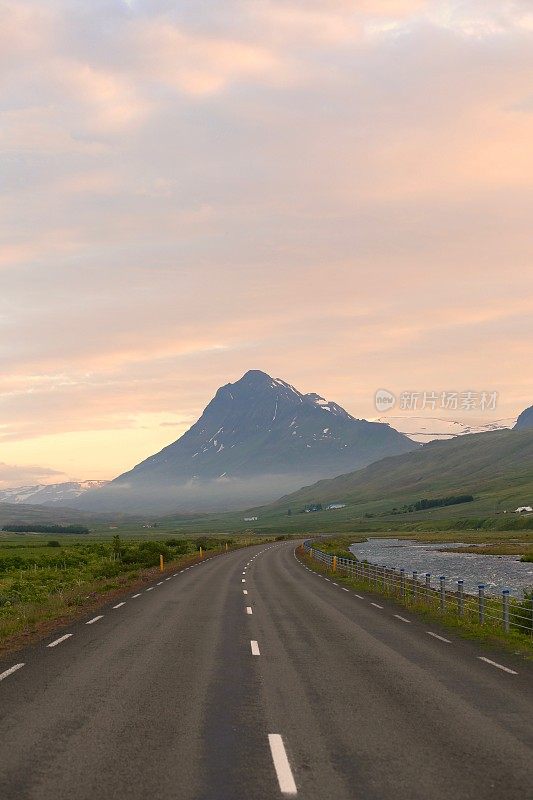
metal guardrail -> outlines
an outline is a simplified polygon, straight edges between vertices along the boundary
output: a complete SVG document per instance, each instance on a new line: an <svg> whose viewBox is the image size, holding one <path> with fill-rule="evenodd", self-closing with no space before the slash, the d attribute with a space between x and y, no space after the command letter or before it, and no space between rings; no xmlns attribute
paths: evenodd
<svg viewBox="0 0 533 800"><path fill-rule="evenodd" d="M500 628L507 632L515 632L533 637L533 597L521 601L510 597L509 589L504 589L500 596L486 593L484 584L479 584L477 594L465 593L463 580L457 580L457 590L453 591L445 586L446 576L438 576L438 586L433 586L431 573L407 572L403 569L399 569L381 566L364 561L353 560L326 553L315 547L309 539L303 546L306 552L316 561L335 571L349 575L372 590L393 598L407 606L425 608L445 614L450 613L459 618L485 626Z"/></svg>

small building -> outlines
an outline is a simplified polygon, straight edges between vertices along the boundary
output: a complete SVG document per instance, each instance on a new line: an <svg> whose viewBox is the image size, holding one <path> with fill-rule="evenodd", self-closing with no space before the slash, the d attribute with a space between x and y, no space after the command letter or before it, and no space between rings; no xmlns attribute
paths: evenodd
<svg viewBox="0 0 533 800"><path fill-rule="evenodd" d="M521 506L523 507L518 507L515 511L515 513L532 513L533 511L533 507L531 506Z"/></svg>
<svg viewBox="0 0 533 800"><path fill-rule="evenodd" d="M333 504L329 504L326 508L326 510L330 510L341 509L347 506L346 505L345 503L331 503Z"/></svg>
<svg viewBox="0 0 533 800"><path fill-rule="evenodd" d="M252 517L248 517L244 518L244 521L247 522L257 521L258 519L257 515Z"/></svg>

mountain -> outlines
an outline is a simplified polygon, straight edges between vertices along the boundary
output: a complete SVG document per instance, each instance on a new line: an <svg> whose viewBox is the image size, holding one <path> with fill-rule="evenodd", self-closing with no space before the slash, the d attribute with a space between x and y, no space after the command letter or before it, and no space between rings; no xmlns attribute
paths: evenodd
<svg viewBox="0 0 533 800"><path fill-rule="evenodd" d="M522 430L529 429L533 428L533 405L523 411L518 417L515 424L514 429L517 430Z"/></svg>
<svg viewBox="0 0 533 800"><path fill-rule="evenodd" d="M397 430L417 442L424 443L435 440L443 440L469 434L509 429L514 428L516 417L493 420L482 424L473 424L469 421L463 420L457 420L438 417L414 416L388 416L379 418L377 422L387 422Z"/></svg>
<svg viewBox="0 0 533 800"><path fill-rule="evenodd" d="M87 493L76 502L77 507L97 509L141 510L154 512L226 510L271 500L288 490L293 490L309 482L360 467L388 455L409 452L419 446L386 424L356 419L334 402L327 401L317 394L303 394L289 384L257 370L251 370L235 383L220 388L199 419L182 437L99 490Z"/></svg>
<svg viewBox="0 0 533 800"><path fill-rule="evenodd" d="M87 492L105 486L109 481L90 480L81 482L66 482L47 485L41 484L16 488L0 489L0 503L28 505L40 505L47 506L59 503L67 505Z"/></svg>
<svg viewBox="0 0 533 800"><path fill-rule="evenodd" d="M303 507L310 503L342 502L351 505L375 502L384 509L427 498L469 493L475 495L479 492L499 498L514 498L530 505L533 488L533 430L521 431L502 430L493 432L467 435L444 441L433 441L410 453L383 459L364 468L329 480L323 480L282 498L274 505L282 509Z"/></svg>

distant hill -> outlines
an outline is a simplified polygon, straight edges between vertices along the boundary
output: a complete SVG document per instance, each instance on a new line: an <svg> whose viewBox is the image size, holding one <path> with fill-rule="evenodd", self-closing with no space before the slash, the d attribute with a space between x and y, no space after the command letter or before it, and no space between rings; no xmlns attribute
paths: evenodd
<svg viewBox="0 0 533 800"><path fill-rule="evenodd" d="M518 417L516 423L514 427L515 430L520 430L533 429L533 405L523 411Z"/></svg>
<svg viewBox="0 0 533 800"><path fill-rule="evenodd" d="M47 485L43 484L4 489L0 489L0 503L5 503L27 505L41 505L45 506L59 504L67 505L71 502L87 492L104 486L109 482L104 480L90 480L79 482L65 482Z"/></svg>
<svg viewBox="0 0 533 800"><path fill-rule="evenodd" d="M433 441L414 452L383 459L366 467L329 480L323 480L284 497L270 507L297 509L311 503L326 503L338 501L352 505L384 500L389 507L426 498L468 493L509 491L513 496L522 497L524 503L532 502L533 478L533 430L517 431L501 430L493 432L467 435L444 441Z"/></svg>
<svg viewBox="0 0 533 800"><path fill-rule="evenodd" d="M88 492L78 499L76 507L100 510L106 509L139 510L161 513L176 511L190 512L233 509L256 503L267 502L287 491L324 477L331 476L366 465L385 456L417 450L419 446L387 425L356 419L337 404L325 400L316 393L303 394L289 384L253 369L236 382L220 388L199 419L182 437L99 490Z"/></svg>

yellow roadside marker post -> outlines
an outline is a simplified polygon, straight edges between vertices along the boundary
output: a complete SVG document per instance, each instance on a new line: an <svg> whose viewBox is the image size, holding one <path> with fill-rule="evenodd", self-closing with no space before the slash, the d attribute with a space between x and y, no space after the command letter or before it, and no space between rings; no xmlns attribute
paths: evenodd
<svg viewBox="0 0 533 800"><path fill-rule="evenodd" d="M160 554L160 571L162 572L164 569L164 559L162 554Z"/></svg>
<svg viewBox="0 0 533 800"><path fill-rule="evenodd" d="M332 571L335 572L336 572L337 566L337 556L335 555L333 556L332 565Z"/></svg>
<svg viewBox="0 0 533 800"><path fill-rule="evenodd" d="M201 545L199 549L200 554L200 558L203 558L203 551Z"/></svg>
<svg viewBox="0 0 533 800"><path fill-rule="evenodd" d="M225 550L228 551L228 544L226 541L225 546Z"/></svg>

